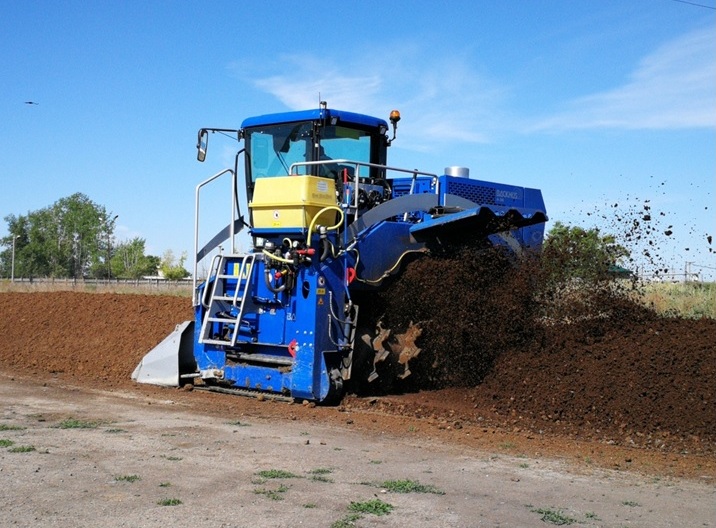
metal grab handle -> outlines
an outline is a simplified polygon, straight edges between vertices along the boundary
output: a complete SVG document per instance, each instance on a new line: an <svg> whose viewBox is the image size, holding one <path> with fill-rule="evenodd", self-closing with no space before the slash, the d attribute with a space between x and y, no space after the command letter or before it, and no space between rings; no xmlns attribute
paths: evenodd
<svg viewBox="0 0 716 528"><path fill-rule="evenodd" d="M210 265L208 273L207 278L204 284L204 289L202 295L201 303L204 308L209 308L209 304L207 300L207 292L210 288L208 287L210 278L211 278L213 269L217 270L213 273L215 277L217 276L219 272L218 269L220 265L220 260L222 255L218 254L213 257ZM215 284L218 278L215 278Z"/></svg>

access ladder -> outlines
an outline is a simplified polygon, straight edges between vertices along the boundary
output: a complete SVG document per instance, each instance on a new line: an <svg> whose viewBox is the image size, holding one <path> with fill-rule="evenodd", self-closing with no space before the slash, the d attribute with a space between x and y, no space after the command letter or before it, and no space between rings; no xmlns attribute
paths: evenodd
<svg viewBox="0 0 716 528"><path fill-rule="evenodd" d="M255 261L255 254L243 255L217 255L211 263L207 287L213 274L213 283L210 287L210 298L205 302L205 294L201 301L207 309L203 320L199 339L199 343L235 347L241 326L247 299L251 294L251 281L253 268ZM214 332L215 323L220 323L220 332ZM233 274L228 270L233 265ZM233 285L233 293L230 292Z"/></svg>

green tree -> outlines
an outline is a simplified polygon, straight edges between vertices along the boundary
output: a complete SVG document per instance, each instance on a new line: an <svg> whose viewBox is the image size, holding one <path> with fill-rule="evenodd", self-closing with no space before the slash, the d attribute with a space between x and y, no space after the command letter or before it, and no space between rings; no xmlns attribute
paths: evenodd
<svg viewBox="0 0 716 528"><path fill-rule="evenodd" d="M543 261L548 264L554 278L568 279L573 278L578 278L591 281L611 278L612 269L622 259L629 256L629 250L617 243L614 235L602 234L598 228L585 229L577 226L569 226L557 221L547 234L543 249Z"/></svg>
<svg viewBox="0 0 716 528"><path fill-rule="evenodd" d="M134 239L117 244L113 251L111 263L112 272L115 277L131 279L138 279L144 276L155 276L160 265L160 259L157 257L145 255L145 239L136 236Z"/></svg>
<svg viewBox="0 0 716 528"><path fill-rule="evenodd" d="M178 260L175 257L172 250L168 249L164 254L161 263L160 269L164 277L169 280L180 280L189 276L191 274L183 267L187 257L184 252Z"/></svg>
<svg viewBox="0 0 716 528"><path fill-rule="evenodd" d="M109 251L109 243L114 227L116 216L112 219L105 208L93 202L83 193L76 193L68 197L60 199L51 206L19 216L11 215L5 217L10 235L1 240L4 245L11 248L13 237L17 236L16 243L16 276L42 276L63 278L68 277L80 278L84 276L94 274L101 269L107 269L106 265ZM8 267L8 249L2 253L3 271Z"/></svg>

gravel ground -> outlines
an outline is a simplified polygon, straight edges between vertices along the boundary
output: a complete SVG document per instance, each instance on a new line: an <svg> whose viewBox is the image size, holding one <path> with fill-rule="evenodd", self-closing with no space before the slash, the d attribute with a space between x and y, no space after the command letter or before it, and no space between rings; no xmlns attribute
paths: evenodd
<svg viewBox="0 0 716 528"><path fill-rule="evenodd" d="M510 444L487 450L411 435L358 427L350 418L343 423L316 421L299 412L291 420L226 408L211 412L206 403L224 398L179 391L100 390L67 385L57 381L34 381L0 376L3 411L0 420L0 498L3 526L146 527L182 526L203 527L289 527L304 526L519 527L558 524L572 518L575 525L590 527L716 527L716 489L711 478L684 479L576 466L560 458L513 455ZM387 489L386 480L426 486L424 492L398 493ZM389 514L351 513L351 505L378 508L384 503L393 507ZM302 405L265 404L289 407L302 411ZM161 505L172 500L181 501L175 505Z"/></svg>

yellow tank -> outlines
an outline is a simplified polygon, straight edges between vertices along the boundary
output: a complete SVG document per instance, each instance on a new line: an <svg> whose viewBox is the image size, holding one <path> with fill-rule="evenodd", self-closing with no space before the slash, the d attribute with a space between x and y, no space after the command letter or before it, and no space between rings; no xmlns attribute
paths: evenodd
<svg viewBox="0 0 716 528"><path fill-rule="evenodd" d="M249 206L252 212L252 224L255 229L307 229L320 210L328 206L335 206L337 202L335 187L335 182L331 179L321 177L305 175L295 175L293 176L267 177L258 179L255 185L253 199ZM323 212L315 224L333 226L336 222L337 210Z"/></svg>

